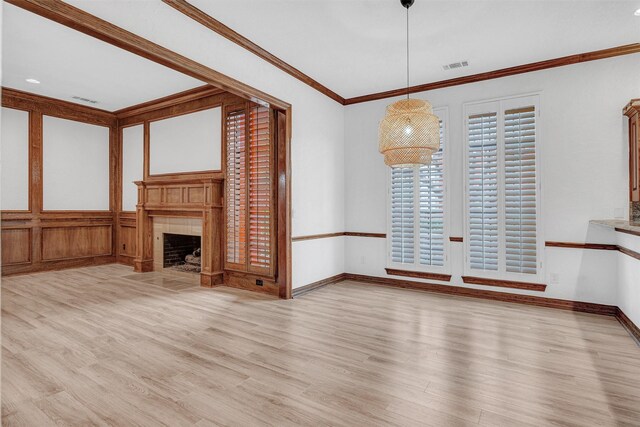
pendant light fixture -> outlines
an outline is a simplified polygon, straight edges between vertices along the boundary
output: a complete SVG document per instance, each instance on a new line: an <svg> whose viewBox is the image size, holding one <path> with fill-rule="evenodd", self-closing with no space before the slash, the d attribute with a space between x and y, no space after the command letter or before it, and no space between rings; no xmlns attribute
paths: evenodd
<svg viewBox="0 0 640 427"><path fill-rule="evenodd" d="M406 8L407 24L407 91L406 98L389 105L386 110L386 114L379 126L379 152L384 155L385 164L392 167L409 167L415 165L426 165L431 163L433 153L439 150L440 144L440 130L439 119L433 113L431 104L427 101L409 98L409 9L413 4L415 0L400 0L402 6Z"/></svg>

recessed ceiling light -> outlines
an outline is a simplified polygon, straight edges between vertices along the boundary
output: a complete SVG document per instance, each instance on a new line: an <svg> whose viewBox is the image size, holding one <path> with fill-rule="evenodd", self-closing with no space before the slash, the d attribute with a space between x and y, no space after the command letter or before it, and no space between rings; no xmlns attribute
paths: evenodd
<svg viewBox="0 0 640 427"><path fill-rule="evenodd" d="M26 82L34 84L40 84L40 81L36 79L32 78L28 78L27 77Z"/></svg>
<svg viewBox="0 0 640 427"><path fill-rule="evenodd" d="M640 9L637 9L634 13L635 16L640 16Z"/></svg>

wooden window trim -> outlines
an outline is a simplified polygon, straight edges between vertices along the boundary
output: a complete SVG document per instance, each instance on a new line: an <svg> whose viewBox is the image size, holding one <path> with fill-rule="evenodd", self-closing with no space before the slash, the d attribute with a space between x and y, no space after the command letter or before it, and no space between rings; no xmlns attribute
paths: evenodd
<svg viewBox="0 0 640 427"><path fill-rule="evenodd" d="M386 268L386 272L390 275L410 277L417 278L434 280L450 282L452 276L449 274L443 274L418 271L402 270L398 269Z"/></svg>
<svg viewBox="0 0 640 427"><path fill-rule="evenodd" d="M463 282L468 284L472 284L488 286L492 286L510 288L528 290L545 292L547 284L545 284L506 280L493 279L471 276L462 276Z"/></svg>

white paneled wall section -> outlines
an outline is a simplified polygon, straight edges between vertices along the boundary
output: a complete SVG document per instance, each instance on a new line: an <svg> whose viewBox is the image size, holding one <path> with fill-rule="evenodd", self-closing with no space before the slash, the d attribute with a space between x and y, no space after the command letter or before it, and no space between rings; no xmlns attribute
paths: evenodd
<svg viewBox="0 0 640 427"><path fill-rule="evenodd" d="M137 202L137 187L134 181L139 181L143 180L144 154L144 128L142 124L128 127L122 129L122 211L135 211Z"/></svg>
<svg viewBox="0 0 640 427"><path fill-rule="evenodd" d="M43 206L44 210L109 210L109 160L109 128L70 120L44 116L43 121Z"/></svg>
<svg viewBox="0 0 640 427"><path fill-rule="evenodd" d="M151 122L150 127L150 175L199 171L221 170L221 133L222 125L221 108L217 107L196 112Z"/></svg>
<svg viewBox="0 0 640 427"><path fill-rule="evenodd" d="M1 136L2 143L0 151L1 175L1 199L0 206L2 210L29 210L29 112L2 107Z"/></svg>

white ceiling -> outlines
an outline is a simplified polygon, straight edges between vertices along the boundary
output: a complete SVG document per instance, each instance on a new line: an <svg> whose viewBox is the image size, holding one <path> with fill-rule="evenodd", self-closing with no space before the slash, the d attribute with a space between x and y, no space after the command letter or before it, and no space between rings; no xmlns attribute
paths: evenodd
<svg viewBox="0 0 640 427"><path fill-rule="evenodd" d="M417 0L411 11L411 84L421 84L589 51L608 48L640 41L640 18L633 14L640 6L640 0L509 0ZM396 0L190 0L193 4L334 91L347 98L405 86L405 11ZM5 6L4 29L4 79L8 86L21 84L31 70L54 70L51 96L81 91L81 96L98 98L119 105L131 103L130 98L143 98L155 91L174 92L199 83L144 60L67 29ZM190 33L195 40L202 36L203 27L158 0L139 0L135 2L119 0L68 0L71 4L144 36L146 32L180 28L181 36ZM470 67L444 72L442 65L468 59ZM127 74L122 73L124 63L127 67ZM84 86L76 86L79 77Z"/></svg>
<svg viewBox="0 0 640 427"><path fill-rule="evenodd" d="M595 1L575 0L498 1L494 0L459 1L453 0L416 0L410 12L411 85L453 78L578 53L640 42L640 18L633 15L640 6L640 0ZM406 13L399 0L253 0L231 1L189 0L196 6L238 32L343 96L350 97L402 87L406 85ZM442 65L468 59L470 67L444 72Z"/></svg>
<svg viewBox="0 0 640 427"><path fill-rule="evenodd" d="M143 58L19 8L3 2L2 37L2 86L38 94L110 111L123 108L199 86L204 83ZM97 104L88 103L74 100L73 96L97 100ZM26 83L26 78L36 78L41 84Z"/></svg>

